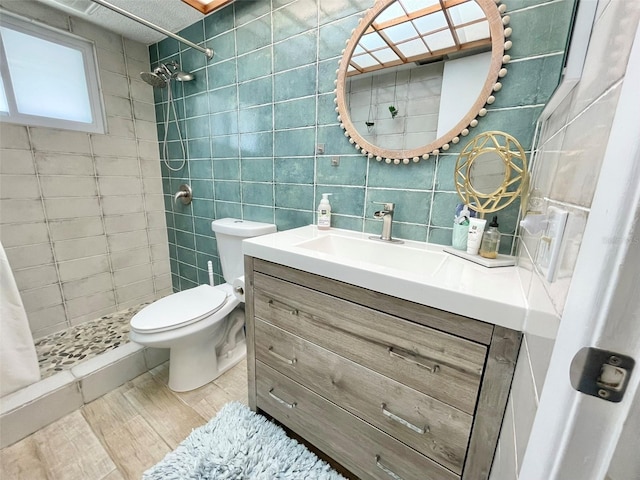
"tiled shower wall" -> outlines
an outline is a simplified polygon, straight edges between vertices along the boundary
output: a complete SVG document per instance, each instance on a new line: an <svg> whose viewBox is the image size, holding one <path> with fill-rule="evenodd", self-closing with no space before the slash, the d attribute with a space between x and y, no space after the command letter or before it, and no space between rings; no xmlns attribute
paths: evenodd
<svg viewBox="0 0 640 480"><path fill-rule="evenodd" d="M0 237L7 254L25 306L33 335L37 338L100 316L154 299L171 291L165 218L152 89L139 79L138 72L148 69L148 47L43 6L39 2L2 0L2 7L38 21L95 41L109 134L102 135L2 123L0 128L1 142Z"/></svg>
<svg viewBox="0 0 640 480"><path fill-rule="evenodd" d="M211 219L228 216L275 223L280 230L311 224L321 193L332 192L333 226L379 234L382 225L371 217L376 208L372 202L396 202L394 235L402 238L446 244L450 243L453 214L458 199L452 177L457 154L466 142L453 147L447 153L417 164L393 166L364 159L350 144L337 123L333 93L337 64L345 44L363 11L374 4L371 0L239 0L178 33L194 42L214 48L216 54L211 60L169 38L150 47L151 64L174 60L196 75L194 81L177 85L176 105L189 163L178 172L162 171L168 225L173 287L179 290L207 281L207 260L215 261L216 283L221 282L219 261L210 226ZM472 134L490 130L502 130L516 137L528 153L531 148L537 117L558 82L574 0L515 0L507 3L513 31L510 70L494 103ZM519 207L514 205L499 213L503 252L511 251ZM173 167L179 167L182 154L174 121L170 123L168 149ZM190 206L174 205L172 197L182 182L192 185L195 200ZM159 139L163 139L167 91L155 89ZM331 166L332 156L339 156L340 166ZM324 144L324 154L317 153L316 145Z"/></svg>
<svg viewBox="0 0 640 480"><path fill-rule="evenodd" d="M532 235L523 230L519 251L520 264L528 303L532 312L539 310L551 312L560 322L592 202L620 93L634 36L640 17L640 3L611 0L600 0L597 10L581 81L542 125L541 135L538 142L532 185L546 201L544 207L553 206L569 211L569 217L563 242L558 279L551 284L535 266L534 260L541 241L540 235ZM517 478L534 419L554 344L553 332L542 331L527 332L524 337L497 457L502 468L493 472L493 478L504 480Z"/></svg>

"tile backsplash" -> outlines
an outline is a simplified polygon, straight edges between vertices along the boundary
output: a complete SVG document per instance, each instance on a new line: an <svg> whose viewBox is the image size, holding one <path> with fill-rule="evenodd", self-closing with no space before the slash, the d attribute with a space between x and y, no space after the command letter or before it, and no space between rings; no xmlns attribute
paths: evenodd
<svg viewBox="0 0 640 480"><path fill-rule="evenodd" d="M372 217L375 201L396 202L394 235L408 239L450 244L453 214L458 199L453 182L453 170L457 155L466 142L453 146L447 153L416 164L394 166L367 160L356 152L337 123L333 93L337 66L344 45L365 9L372 6L371 0L267 0L259 1L237 1L177 33L188 39L216 50L212 60L170 38L150 47L151 66L173 60L195 75L194 81L175 85L174 93L180 133L172 117L167 132L167 151L173 167L179 166L182 153L178 134L184 138L188 164L178 172L162 169L173 285L177 291L207 281L207 261L213 260L217 283L222 282L219 261L209 222L227 216L275 223L280 231L313 223L321 193L332 192L333 227L377 233L382 225ZM511 59L502 89L472 134L490 130L502 130L516 137L528 153L531 149L537 117L556 86L561 71L574 0L518 0L507 4L513 29ZM499 213L503 252L511 254L518 215L517 204ZM154 89L158 137L164 139L167 89ZM176 205L172 198L181 183L190 183L195 194L191 206ZM339 166L330 165L333 156L339 157ZM318 153L318 144L324 144L324 153Z"/></svg>

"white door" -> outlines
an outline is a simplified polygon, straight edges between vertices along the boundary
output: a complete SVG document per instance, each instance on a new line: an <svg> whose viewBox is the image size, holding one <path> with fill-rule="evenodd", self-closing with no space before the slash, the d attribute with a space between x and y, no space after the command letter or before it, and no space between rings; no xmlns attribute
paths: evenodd
<svg viewBox="0 0 640 480"><path fill-rule="evenodd" d="M640 480L640 421L639 417L640 351L640 29L637 29L618 105L585 233L533 428L518 480ZM577 392L569 383L569 367L575 354L583 347L595 347L631 356L637 363L630 377L627 392L621 402L614 403Z"/></svg>

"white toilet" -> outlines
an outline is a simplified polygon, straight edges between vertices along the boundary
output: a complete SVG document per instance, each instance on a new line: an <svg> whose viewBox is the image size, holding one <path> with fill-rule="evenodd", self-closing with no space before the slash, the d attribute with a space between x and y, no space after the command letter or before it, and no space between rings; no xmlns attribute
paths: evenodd
<svg viewBox="0 0 640 480"><path fill-rule="evenodd" d="M212 221L212 229L216 234L218 250L226 283L216 286L202 285L167 296L149 305L132 317L130 324L130 339L142 345L159 348L170 348L169 380L168 387L175 391L180 392L196 389L211 381L236 364L246 356L246 342L244 330L244 306L240 293L234 291L232 284L244 274L242 239L276 232L276 225L227 218Z"/></svg>

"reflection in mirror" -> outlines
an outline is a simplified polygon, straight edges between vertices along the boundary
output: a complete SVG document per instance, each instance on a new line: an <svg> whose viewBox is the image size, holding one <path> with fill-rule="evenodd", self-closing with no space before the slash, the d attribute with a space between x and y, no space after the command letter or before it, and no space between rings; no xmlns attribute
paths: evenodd
<svg viewBox="0 0 640 480"><path fill-rule="evenodd" d="M528 183L528 173L526 156L522 147L516 139L510 135L503 132L491 131L482 133L475 137L464 147L457 160L455 170L455 179L456 189L464 204L470 205L472 209L482 214L495 212L504 208L518 198L522 191L526 191Z"/></svg>
<svg viewBox="0 0 640 480"><path fill-rule="evenodd" d="M466 113L480 93L491 62L491 46L488 22L480 6L473 0L463 2L445 10L438 2L426 9L428 1L412 7L407 1L400 0L391 4L376 17L370 27L360 39L349 62L347 85L347 103L351 120L367 141L386 149L404 150L417 148L432 142L455 125L458 119Z"/></svg>
<svg viewBox="0 0 640 480"><path fill-rule="evenodd" d="M499 67L509 59L504 55L505 38L511 31L503 28L509 17L499 18L504 6L498 8L493 0L380 0L367 14L349 41L338 71L337 101L341 124L358 148L370 156L393 158L408 163L408 157L425 156L439 148L447 149L450 142L458 143L460 135L468 134L467 126L477 124L476 116L486 113L481 107L487 102L491 103L500 86L495 79L507 72Z"/></svg>
<svg viewBox="0 0 640 480"><path fill-rule="evenodd" d="M496 192L502 186L504 181L507 180L506 175L506 167L504 157L493 151L489 151L476 158L469 170L469 184L476 192L486 195L490 195Z"/></svg>

